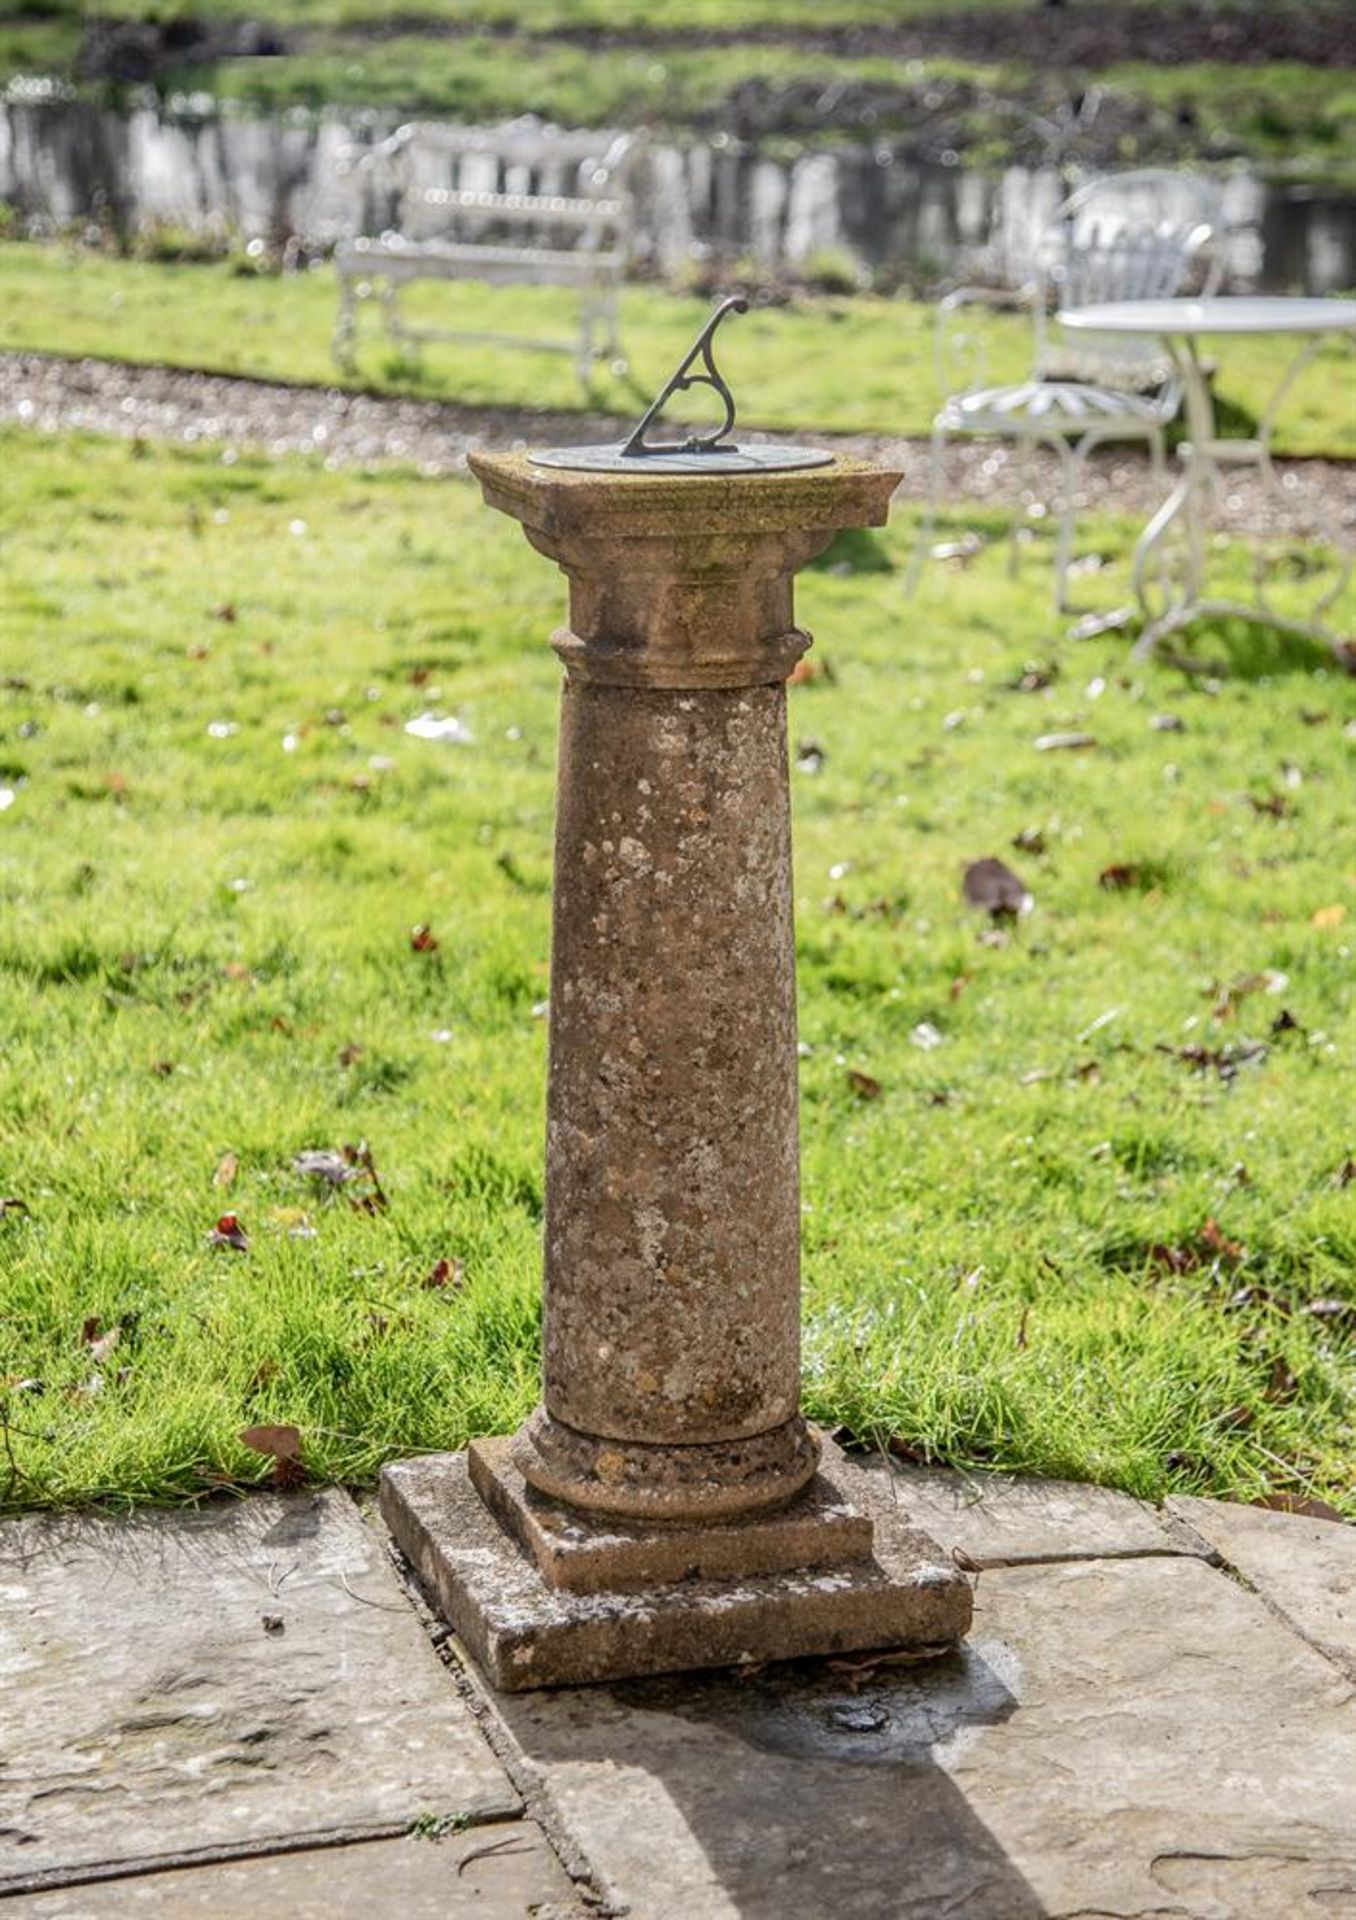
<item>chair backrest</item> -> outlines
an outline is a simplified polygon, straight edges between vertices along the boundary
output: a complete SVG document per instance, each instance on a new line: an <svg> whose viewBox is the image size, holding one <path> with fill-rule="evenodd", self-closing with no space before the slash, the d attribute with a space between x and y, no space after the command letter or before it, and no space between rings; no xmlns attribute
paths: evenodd
<svg viewBox="0 0 1356 1920"><path fill-rule="evenodd" d="M1206 295L1218 289L1224 259L1214 244L1219 224L1219 190L1202 176L1161 169L1142 169L1093 179L1066 199L1041 239L1036 266L1036 372L1043 377L1079 378L1105 384L1143 386L1156 384L1169 373L1159 343L1130 336L1080 335L1076 345L1048 328L1048 315L1059 306L1080 306L1112 301L1172 297L1189 289Z"/></svg>

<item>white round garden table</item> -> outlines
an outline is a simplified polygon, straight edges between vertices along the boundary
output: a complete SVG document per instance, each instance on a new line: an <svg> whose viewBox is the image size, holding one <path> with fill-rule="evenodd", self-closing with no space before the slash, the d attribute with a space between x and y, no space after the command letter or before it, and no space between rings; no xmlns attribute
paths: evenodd
<svg viewBox="0 0 1356 1920"><path fill-rule="evenodd" d="M1134 652L1145 658L1162 638L1206 614L1235 614L1324 641L1345 657L1347 643L1323 618L1351 575L1354 557L1348 545L1335 576L1303 620L1279 612L1269 597L1264 557L1259 553L1254 563L1252 602L1207 597L1207 548L1211 513L1222 468L1255 467L1270 488L1282 492L1270 453L1276 418L1295 381L1329 338L1356 335L1356 301L1341 298L1231 297L1130 300L1064 309L1057 318L1070 332L1158 336L1181 378L1189 442L1181 448L1182 470L1176 486L1145 527L1135 549L1134 586L1145 615L1145 627ZM1203 338L1292 334L1302 342L1265 408L1254 438L1220 438L1210 383L1199 349ZM1349 373L1333 404L1350 409L1356 405L1356 381ZM1330 521L1334 545L1343 545L1335 524Z"/></svg>

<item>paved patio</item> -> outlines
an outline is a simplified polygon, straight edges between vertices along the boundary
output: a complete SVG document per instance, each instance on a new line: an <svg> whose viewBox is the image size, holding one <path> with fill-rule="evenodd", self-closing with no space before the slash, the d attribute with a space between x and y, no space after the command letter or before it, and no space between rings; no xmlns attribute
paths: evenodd
<svg viewBox="0 0 1356 1920"><path fill-rule="evenodd" d="M6 1708L0 1749L0 1919L69 1920L146 1912L160 1919L472 1914L560 1920L629 1912L648 1920L889 1916L891 1920L1296 1920L1356 1913L1356 1529L1249 1508L1178 1498L1161 1511L1105 1490L882 1467L903 1504L977 1580L975 1631L961 1654L932 1662L854 1659L510 1698L486 1696L404 1582L377 1523L344 1492L297 1493L131 1518L32 1516L0 1526L0 1661Z"/></svg>

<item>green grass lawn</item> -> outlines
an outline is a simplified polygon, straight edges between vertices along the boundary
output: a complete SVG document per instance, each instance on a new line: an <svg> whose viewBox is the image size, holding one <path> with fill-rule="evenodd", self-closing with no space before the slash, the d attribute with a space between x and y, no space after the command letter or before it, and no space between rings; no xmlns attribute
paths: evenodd
<svg viewBox="0 0 1356 1920"><path fill-rule="evenodd" d="M513 1425L535 1398L551 815L561 578L463 482L15 432L3 437L0 790L0 1495L6 1504L195 1496L268 1470L236 1437L248 1423L296 1423L314 1474L360 1481L391 1455ZM1356 876L1349 822L1356 686L1304 649L1259 649L1217 685L1129 663L1124 634L1074 644L1051 622L1045 543L1013 586L995 541L966 569L933 565L916 604L901 594L909 515L881 538L852 538L803 578L798 603L834 673L792 690L795 799L802 1016L807 1405L819 1419L941 1459L1091 1478L1151 1495L1176 1487L1244 1497L1315 1490L1356 1516L1356 1179L1351 1179ZM389 1207L362 1211L294 1171L295 1154L367 1141ZM991 930L959 897L964 861L1004 856L1036 895L1016 931ZM423 709L460 714L475 743L434 747L402 730ZM1037 752L1036 737L1076 727L1096 736L1088 752ZM248 1234L248 1252L208 1241L227 1210ZM1091 536L1120 566L1128 528L1104 523ZM1113 566L1092 579L1105 602L1125 586Z"/></svg>
<svg viewBox="0 0 1356 1920"><path fill-rule="evenodd" d="M328 351L338 294L329 268L279 277L241 272L226 262L189 267L122 259L77 249L0 242L0 346L125 360L493 404L570 408L591 405L633 415L662 383L712 309L710 300L640 285L623 294L623 340L632 369L625 379L601 367L585 396L569 358L466 344L429 346L417 366L393 357L370 304L356 382L338 376ZM748 424L767 427L925 434L938 403L932 308L904 297L806 297L787 307L757 308L722 333L720 359ZM461 285L416 288L407 311L468 329L569 337L574 324L573 304L553 289ZM1350 403L1352 351L1337 341L1328 345L1287 402L1275 445L1281 453L1356 456L1356 407ZM1222 414L1231 431L1248 432L1294 351L1284 339L1212 342ZM1002 315L965 321L985 343L991 379L1019 379L1030 367L1031 329L1021 316Z"/></svg>

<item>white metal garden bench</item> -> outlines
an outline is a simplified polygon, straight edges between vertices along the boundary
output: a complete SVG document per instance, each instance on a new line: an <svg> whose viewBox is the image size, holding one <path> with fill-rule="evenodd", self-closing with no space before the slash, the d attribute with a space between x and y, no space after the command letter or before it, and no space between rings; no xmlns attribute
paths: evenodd
<svg viewBox="0 0 1356 1920"><path fill-rule="evenodd" d="M977 302L994 305L994 288L962 288L942 299L938 312L937 350L939 382L945 393L963 368L969 383L949 394L933 423L928 498L908 578L908 591L914 591L931 542L942 486L945 447L953 436L989 435L1013 440L1019 449L1019 473L1030 448L1044 444L1060 456L1061 497L1056 548L1056 607L1066 611L1078 484L1084 458L1098 444L1138 440L1145 443L1157 472L1164 464L1166 430L1181 406L1181 386L1174 366L1159 342L1088 335L1073 343L1050 328L1053 310L1106 302L1169 297L1184 290L1193 275L1201 292L1215 292L1222 274L1223 256L1213 246L1218 220L1218 189L1202 176L1144 168L1094 179L1067 198L1038 240L1024 280L1009 293L1033 312L1034 364L1028 379L1005 386L985 385L979 344L957 326L962 309ZM1015 565L1020 496L1012 524L1011 562Z"/></svg>
<svg viewBox="0 0 1356 1920"><path fill-rule="evenodd" d="M475 341L570 353L584 382L596 358L621 363L617 301L631 241L632 211L624 173L634 142L627 134L565 132L529 117L498 128L460 128L437 124L408 124L373 148L346 148L339 165L363 190L362 234L339 243L334 256L341 292L332 350L338 365L352 372L361 301L379 298L388 336L404 350L428 339ZM412 324L401 312L400 293L409 283L430 280L564 286L579 291L579 330L573 341Z"/></svg>

